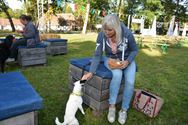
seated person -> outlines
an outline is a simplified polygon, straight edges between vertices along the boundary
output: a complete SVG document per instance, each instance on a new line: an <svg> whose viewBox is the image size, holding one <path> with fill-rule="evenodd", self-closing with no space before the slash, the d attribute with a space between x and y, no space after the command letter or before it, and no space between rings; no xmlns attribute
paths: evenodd
<svg viewBox="0 0 188 125"><path fill-rule="evenodd" d="M96 72L96 70L100 62L101 58L102 60L103 50L105 53L103 60L104 58L104 64L112 73L112 79L110 83L109 90L109 109L108 113L107 118L110 123L114 123L116 116L116 102L122 79L125 81L124 92L123 91L122 103L121 108L119 112L118 122L123 125L126 121L127 117L127 112L130 106L132 95L133 97L134 89L135 77L136 71L136 67L135 58L138 52L138 51L134 37L130 30L122 23L120 22L119 17L114 14L110 14L106 16L103 18L102 30L98 35L96 46L96 49L92 61L89 72L82 77L82 80L87 80L91 78ZM116 68L110 68L109 61L111 58L120 60L120 67Z"/></svg>
<svg viewBox="0 0 188 125"><path fill-rule="evenodd" d="M39 32L35 25L33 24L31 20L32 20L31 16L23 15L20 16L20 21L25 27L24 26L23 31L17 30L17 32L22 34L23 38L21 38L17 40L14 42L13 43L10 49L11 53L10 57L13 58L15 58L15 60L17 59L18 51L18 46L26 46L28 45L27 41L28 43L28 39L30 43L31 41L33 45L33 43L35 44L39 42L40 40L39 36Z"/></svg>

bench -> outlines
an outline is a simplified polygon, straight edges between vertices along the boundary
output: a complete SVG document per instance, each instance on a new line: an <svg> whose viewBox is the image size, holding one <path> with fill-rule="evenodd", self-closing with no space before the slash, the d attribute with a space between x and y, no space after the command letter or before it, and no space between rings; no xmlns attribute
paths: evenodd
<svg viewBox="0 0 188 125"><path fill-rule="evenodd" d="M46 47L44 44L40 43L41 44L37 44L34 48L28 48L25 46L19 46L18 51L18 64L23 67L35 65L46 65L47 61L46 50L45 46Z"/></svg>
<svg viewBox="0 0 188 125"><path fill-rule="evenodd" d="M110 71L104 66L103 62L101 62L96 72L96 75L93 76L91 80L89 80L85 85L84 83L83 96L83 102L90 107L95 111L101 112L108 108L109 90L109 86L112 75ZM79 79L81 79L83 70L85 74L87 71L88 73L90 65L86 65L90 63L91 59L92 58L81 58L79 59L72 59L70 60L69 75L69 87L72 91L73 86L72 84ZM117 103L121 102L124 85L123 83L120 88L120 91L118 96Z"/></svg>
<svg viewBox="0 0 188 125"><path fill-rule="evenodd" d="M47 45L47 54L52 55L62 54L66 54L67 52L67 39L60 39L54 38L52 39L47 39L43 42Z"/></svg>
<svg viewBox="0 0 188 125"><path fill-rule="evenodd" d="M21 72L8 72L10 73L0 74L0 125L37 125L37 110L42 109L43 105L42 101L44 100L37 94L37 93L31 85L25 78L22 74Z"/></svg>

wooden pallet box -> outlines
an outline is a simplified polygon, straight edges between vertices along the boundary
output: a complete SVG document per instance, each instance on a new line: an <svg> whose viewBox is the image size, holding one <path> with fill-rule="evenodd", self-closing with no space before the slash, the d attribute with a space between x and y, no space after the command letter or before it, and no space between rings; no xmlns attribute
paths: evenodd
<svg viewBox="0 0 188 125"><path fill-rule="evenodd" d="M31 85L25 78L22 74L21 72L8 72L10 73L0 74L0 121L0 125L38 125L38 122L37 111L43 108L43 100L40 96Z"/></svg>
<svg viewBox="0 0 188 125"><path fill-rule="evenodd" d="M37 111L34 111L26 113L20 115L5 119L0 121L0 125L38 125L38 120L37 122L38 117L37 115Z"/></svg>
<svg viewBox="0 0 188 125"><path fill-rule="evenodd" d="M47 54L52 55L62 54L66 54L67 52L67 39L48 39L44 41L46 42L45 43L47 46Z"/></svg>
<svg viewBox="0 0 188 125"><path fill-rule="evenodd" d="M67 53L67 47L65 46L51 46L47 47L47 54L52 55L65 54Z"/></svg>
<svg viewBox="0 0 188 125"><path fill-rule="evenodd" d="M19 65L23 66L21 67L36 65L46 65L47 61L46 50L44 47L32 48L20 47L18 50L18 61Z"/></svg>
<svg viewBox="0 0 188 125"><path fill-rule="evenodd" d="M86 105L90 106L93 110L102 111L108 108L109 102L108 104L109 94L109 86L111 78L111 72L106 68L105 68L103 63L101 63L98 68L96 74L84 85L83 90L83 100ZM85 58L81 59L73 59L70 61L69 74L69 87L72 91L73 85L73 83L82 77L83 72L84 70L84 73L88 72L90 65L84 67L85 64L86 66L89 61L90 63L90 58ZM117 103L121 102L122 98L123 88L124 88L124 84L122 84L120 88L119 94L117 99Z"/></svg>

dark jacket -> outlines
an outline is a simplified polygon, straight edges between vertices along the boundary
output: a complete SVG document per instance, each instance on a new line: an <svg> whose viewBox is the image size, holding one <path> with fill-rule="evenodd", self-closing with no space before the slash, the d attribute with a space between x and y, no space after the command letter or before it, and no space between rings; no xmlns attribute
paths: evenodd
<svg viewBox="0 0 188 125"><path fill-rule="evenodd" d="M38 43L40 41L39 32L38 30L32 22L31 21L29 22L25 25L24 32L22 34L24 38L28 40L29 39L35 39L36 43Z"/></svg>

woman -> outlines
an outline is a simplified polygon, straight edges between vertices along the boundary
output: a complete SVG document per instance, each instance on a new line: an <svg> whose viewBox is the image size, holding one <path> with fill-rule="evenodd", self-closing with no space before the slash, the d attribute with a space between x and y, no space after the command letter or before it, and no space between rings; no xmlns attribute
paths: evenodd
<svg viewBox="0 0 188 125"><path fill-rule="evenodd" d="M27 46L27 44L28 40L36 44L36 43L40 41L39 36L39 32L35 26L32 22L31 20L32 20L31 16L23 15L21 15L20 18L20 22L25 26L23 30L24 31L17 30L17 32L21 34L24 37L20 39L19 39L14 42L13 43L10 49L11 51L11 58L13 58L17 59L18 47L19 46Z"/></svg>
<svg viewBox="0 0 188 125"><path fill-rule="evenodd" d="M121 109L119 112L119 116L118 120L120 124L124 124L126 121L127 115L127 111L129 108L130 102L133 95L134 90L134 86L136 69L136 65L134 60L136 55L137 55L138 51L134 37L130 30L127 29L123 23L120 23L119 19L116 15L112 14L105 16L104 18L102 26L102 30L98 35L95 53L91 64L89 73L85 74L82 78L83 79L89 79L92 77L96 70L98 66L104 50L105 54L104 59L104 61L105 66L112 72L112 79L110 83L109 104L108 121L112 124L115 120L116 109L115 105L119 90L122 79L123 77L125 82L125 86L123 94L122 105ZM112 58L121 60L122 66L118 69L110 69L108 62L109 58Z"/></svg>

